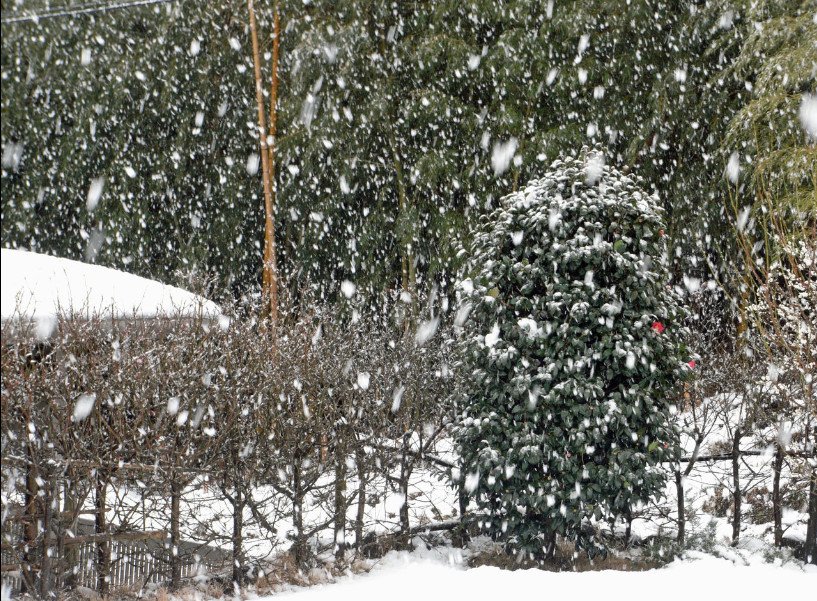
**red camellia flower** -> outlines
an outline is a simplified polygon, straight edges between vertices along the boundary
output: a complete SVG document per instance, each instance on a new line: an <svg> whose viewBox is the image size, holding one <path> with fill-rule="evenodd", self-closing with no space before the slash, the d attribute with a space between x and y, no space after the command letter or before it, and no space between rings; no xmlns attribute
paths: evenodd
<svg viewBox="0 0 817 601"><path fill-rule="evenodd" d="M665 326L660 322L658 321L654 321L651 327L654 331L659 334L663 333L664 329L665 331Z"/></svg>
<svg viewBox="0 0 817 601"><path fill-rule="evenodd" d="M688 362L688 366L692 369L694 369L696 366L696 361L693 359Z"/></svg>

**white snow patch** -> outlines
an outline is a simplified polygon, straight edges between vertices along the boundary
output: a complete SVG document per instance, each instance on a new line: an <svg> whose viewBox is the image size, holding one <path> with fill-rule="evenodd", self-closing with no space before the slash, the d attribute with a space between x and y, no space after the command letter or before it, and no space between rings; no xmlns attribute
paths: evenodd
<svg viewBox="0 0 817 601"><path fill-rule="evenodd" d="M580 84L585 84L587 80L588 76L588 72L586 69L580 68L577 73L577 77Z"/></svg>
<svg viewBox="0 0 817 601"><path fill-rule="evenodd" d="M0 273L0 309L3 321L16 319L34 321L65 315L91 316L102 315L120 318L170 316L194 316L200 314L207 317L218 317L221 313L218 306L204 298L184 290L106 267L16 249L1 249L2 269Z"/></svg>
<svg viewBox="0 0 817 601"><path fill-rule="evenodd" d="M549 209L548 219L548 223L550 231L554 231L560 222L562 217L561 212L555 209Z"/></svg>
<svg viewBox="0 0 817 601"><path fill-rule="evenodd" d="M737 217L737 226L739 231L743 232L745 229L750 215L751 207L747 206L740 211Z"/></svg>
<svg viewBox="0 0 817 601"><path fill-rule="evenodd" d="M92 393L90 394L83 394L76 400L73 412L73 421L76 422L82 421L88 417L92 411L94 407L96 399L96 395Z"/></svg>
<svg viewBox="0 0 817 601"><path fill-rule="evenodd" d="M690 293L695 293L700 289L701 283L701 279L684 275L683 280L685 286Z"/></svg>
<svg viewBox="0 0 817 601"><path fill-rule="evenodd" d="M605 161L604 155L600 152L593 152L588 157L585 164L585 168L586 184L593 186L602 178Z"/></svg>
<svg viewBox="0 0 817 601"><path fill-rule="evenodd" d="M465 303L458 308L455 318L454 323L455 327L460 328L462 327L467 319L469 314L472 309L472 303Z"/></svg>
<svg viewBox="0 0 817 601"><path fill-rule="evenodd" d="M816 572L811 565L803 569L758 562L748 566L701 553L688 553L684 559L677 559L664 568L642 571L604 570L580 572L556 572L534 569L504 570L489 565L468 569L463 551L451 548L425 549L421 547L413 552L390 552L370 573L340 578L335 582L260 598L256 601L276 601L286 599L305 601L322 601L354 599L387 599L394 601L425 599L457 599L480 600L543 598L542 592L547 590L546 598L571 599L578 596L583 599L603 599L607 601L631 601L637 598L655 597L661 601L686 601L690 599L732 599L799 598L813 590ZM652 595L639 595L637 591L655 591Z"/></svg>
<svg viewBox="0 0 817 601"><path fill-rule="evenodd" d="M520 329L524 331L527 331L532 338L536 338L541 336L542 332L537 323L534 319L525 317L527 318L520 318L517 323Z"/></svg>
<svg viewBox="0 0 817 601"><path fill-rule="evenodd" d="M466 492L471 493L475 491L478 486L480 478L480 474L478 472L474 472L466 475L464 485Z"/></svg>
<svg viewBox="0 0 817 601"><path fill-rule="evenodd" d="M735 184L738 180L740 171L740 158L738 152L733 152L730 156L727 164L725 172L727 177L731 183Z"/></svg>
<svg viewBox="0 0 817 601"><path fill-rule="evenodd" d="M257 174L259 167L260 158L259 154L255 153L251 153L247 159L246 166L246 170L249 175L253 176Z"/></svg>
<svg viewBox="0 0 817 601"><path fill-rule="evenodd" d="M357 377L357 383L359 387L363 390L368 390L370 383L370 374L367 372L358 372Z"/></svg>
<svg viewBox="0 0 817 601"><path fill-rule="evenodd" d="M105 177L100 177L92 179L87 196L86 204L86 208L89 212L93 212L96 208L103 192L105 183Z"/></svg>
<svg viewBox="0 0 817 601"><path fill-rule="evenodd" d="M578 47L578 56L582 56L583 54L589 46L590 40L590 34L584 34L580 36Z"/></svg>
<svg viewBox="0 0 817 601"><path fill-rule="evenodd" d="M500 329L497 322L495 323L490 333L485 336L485 342L486 346L490 347L494 347L497 343L500 337Z"/></svg>
<svg viewBox="0 0 817 601"><path fill-rule="evenodd" d="M36 324L36 335L39 340L46 340L50 338L56 328L57 320L55 316L51 315L45 315L35 320Z"/></svg>
<svg viewBox="0 0 817 601"><path fill-rule="evenodd" d="M518 141L514 136L508 140L504 142L494 144L491 160L492 167L496 176L505 172L508 168L518 147Z"/></svg>
<svg viewBox="0 0 817 601"><path fill-rule="evenodd" d="M355 284L348 280L344 280L341 284L341 291L346 298L351 299L354 295L356 291L356 287Z"/></svg>
<svg viewBox="0 0 817 601"><path fill-rule="evenodd" d="M24 150L24 146L19 143L7 142L3 144L2 157L2 167L15 172L18 170Z"/></svg>
<svg viewBox="0 0 817 601"><path fill-rule="evenodd" d="M401 405L403 395L406 389L404 385L400 385L393 391L393 398L391 408L391 413L396 413L399 409Z"/></svg>
<svg viewBox="0 0 817 601"><path fill-rule="evenodd" d="M799 110L799 117L803 128L808 136L817 141L817 94L804 94L801 103Z"/></svg>
<svg viewBox="0 0 817 601"><path fill-rule="evenodd" d="M415 336L415 341L418 346L422 346L433 337L439 327L440 321L439 317L434 318L421 322L418 327Z"/></svg>

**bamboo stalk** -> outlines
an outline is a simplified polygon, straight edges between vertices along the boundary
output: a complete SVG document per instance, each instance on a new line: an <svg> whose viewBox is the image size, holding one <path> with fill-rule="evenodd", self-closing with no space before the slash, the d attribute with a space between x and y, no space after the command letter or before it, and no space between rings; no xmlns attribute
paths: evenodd
<svg viewBox="0 0 817 601"><path fill-rule="evenodd" d="M261 62L256 19L254 0L248 0L249 23L253 54L255 87L257 104L259 138L265 206L265 241L263 257L262 284L263 293L270 304L270 318L274 321L277 317L277 297L273 305L273 281L275 276L273 266L272 252L274 252L274 244L272 234L273 225L272 216L272 187L270 179L270 172L266 120L262 86Z"/></svg>
<svg viewBox="0 0 817 601"><path fill-rule="evenodd" d="M271 192L270 197L270 204L266 214L265 231L265 255L268 262L269 276L269 289L270 315L273 322L277 321L278 301L278 284L277 253L275 233L275 214L277 198L275 151L276 147L277 125L277 107L279 80L278 74L280 35L280 14L277 0L274 5L273 30L273 42L271 72L270 108L269 114L268 171Z"/></svg>

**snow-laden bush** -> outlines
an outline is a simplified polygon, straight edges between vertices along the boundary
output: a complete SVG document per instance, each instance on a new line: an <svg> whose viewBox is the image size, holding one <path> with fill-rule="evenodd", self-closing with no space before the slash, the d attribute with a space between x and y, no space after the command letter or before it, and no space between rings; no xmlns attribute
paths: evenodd
<svg viewBox="0 0 817 601"><path fill-rule="evenodd" d="M634 178L604 164L601 154L584 151L582 157L557 160L543 178L504 198L499 208L480 222L468 258L471 278L461 283L463 297L457 320L464 326L461 363L464 379L455 434L463 465L464 488L482 511L489 513L488 530L506 538L510 549L539 557L551 554L557 533L593 549L579 529L584 518L615 520L662 491L667 473L661 464L677 457L678 432L673 422L673 400L688 369L677 295L668 284L661 212L656 198L645 193Z"/></svg>

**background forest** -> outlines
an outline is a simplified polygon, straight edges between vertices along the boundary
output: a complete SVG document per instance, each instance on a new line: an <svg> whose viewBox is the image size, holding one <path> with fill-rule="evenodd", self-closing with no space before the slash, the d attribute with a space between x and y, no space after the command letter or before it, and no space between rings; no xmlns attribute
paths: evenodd
<svg viewBox="0 0 817 601"><path fill-rule="evenodd" d="M460 263L455 253L473 224L505 195L537 175L557 156L589 143L603 146L611 162L635 170L665 205L675 275L729 281L738 255L734 225L742 210L774 206L795 213L795 220L814 219L817 154L797 115L814 90L817 29L813 2L792 0L411 2L333 1L281 2L280 96L277 145L277 230L282 278L293 289L311 289L332 300L347 279L372 302L401 288L450 290ZM242 1L175 1L100 13L15 22L14 17L49 3L3 1L2 61L2 244L96 262L175 284L214 277L216 297L235 296L257 288L260 278L263 219L247 9ZM258 5L264 68L269 69L271 3Z"/></svg>

